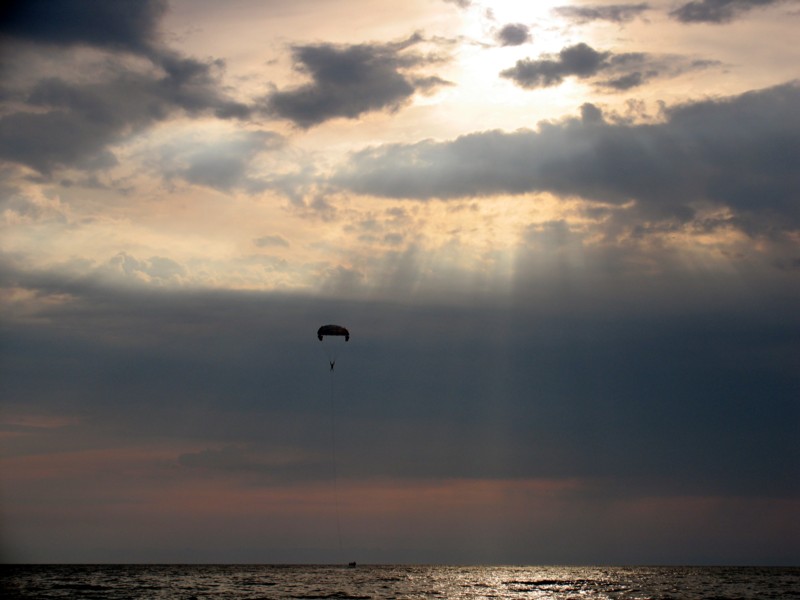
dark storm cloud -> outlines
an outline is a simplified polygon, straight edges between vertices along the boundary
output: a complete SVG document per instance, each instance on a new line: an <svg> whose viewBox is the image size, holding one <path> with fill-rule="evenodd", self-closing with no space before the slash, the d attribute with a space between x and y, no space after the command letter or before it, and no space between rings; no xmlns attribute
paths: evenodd
<svg viewBox="0 0 800 600"><path fill-rule="evenodd" d="M210 113L222 118L242 117L248 112L244 106L226 97L219 89L219 79L224 65L220 61L202 62L195 59L164 55L160 72L132 70L113 60L108 63L96 82L73 83L55 76L41 78L27 93L27 109L8 113L0 119L0 157L12 162L24 164L46 174L60 167L99 168L112 165L116 162L109 146L154 123L166 119L178 110L189 114Z"/></svg>
<svg viewBox="0 0 800 600"><path fill-rule="evenodd" d="M414 36L400 43L343 45L326 44L297 46L292 49L297 71L309 75L311 82L292 89L275 91L266 99L265 112L287 119L304 128L312 127L331 119L343 117L353 119L367 112L382 110L396 110L418 92L426 92L448 83L435 76L420 77L405 72L437 60L406 51L423 40L418 36Z"/></svg>
<svg viewBox="0 0 800 600"><path fill-rule="evenodd" d="M517 24L507 24L498 31L497 38L502 46L516 46L531 42L531 36L529 27L523 24Z"/></svg>
<svg viewBox="0 0 800 600"><path fill-rule="evenodd" d="M615 54L609 51L597 51L583 42L560 50L558 55L533 60L528 58L517 61L515 66L501 72L500 76L511 80L524 89L535 89L560 85L566 77L574 76L580 79L591 79L600 88L622 91L638 86L653 78L674 76L690 70L702 69L717 63L711 61L687 60L680 57L652 55L645 53L627 53Z"/></svg>
<svg viewBox="0 0 800 600"><path fill-rule="evenodd" d="M308 477L329 453L329 384L326 358L314 335L319 323L344 322L354 335L337 362L337 411L342 440L337 454L349 478L439 478L590 477L611 478L640 490L677 494L785 495L798 489L794 469L800 448L795 433L798 380L792 343L800 327L791 303L777 303L757 294L743 304L722 285L705 280L701 289L676 278L666 289L688 301L689 310L658 309L658 303L638 302L636 312L594 293L583 298L558 297L544 302L527 293L510 303L463 306L350 301L262 293L116 290L97 280L79 279L55 272L19 272L4 263L0 278L5 287L23 287L43 301L34 318L3 319L1 352L5 411L36 410L62 416L91 416L88 424L75 432L86 446L109 442L90 435L137 443L166 438L188 449L175 457L183 467L248 471L300 481ZM529 233L568 242L569 231L555 223ZM31 451L19 437L5 446L15 453ZM644 301L649 286L635 286Z"/></svg>
<svg viewBox="0 0 800 600"><path fill-rule="evenodd" d="M167 10L166 0L106 0L99 2L88 0L12 0L0 8L0 36L7 36L42 44L67 46L72 45L85 45L144 54L151 52L158 39L157 25Z"/></svg>
<svg viewBox="0 0 800 600"><path fill-rule="evenodd" d="M221 59L211 59L203 61L170 52L163 52L158 56L157 63L166 74L152 84L157 91L156 96L164 100L166 104L183 110L191 114L203 112L209 112L222 119L246 119L250 113L249 107L228 97L222 90L221 78L225 68L225 61Z"/></svg>
<svg viewBox="0 0 800 600"><path fill-rule="evenodd" d="M220 60L199 60L176 53L162 43L157 25L166 11L166 3L161 1L128 2L124 1L95 2L76 0L57 2L33 0L14 3L4 8L0 37L5 52L16 52L20 60L35 60L30 47L52 51L54 46L63 47L62 72L38 72L34 61L26 69L24 64L5 65L7 71L0 95L4 104L0 124L0 158L28 166L47 176L60 167L74 167L91 170L106 168L117 164L111 147L129 136L180 111L190 115L211 114L219 118L247 118L249 107L230 98L220 84L225 64ZM82 64L74 48L88 46L101 50L105 56L91 65ZM84 76L71 79L65 73L80 72ZM132 62L129 52L138 56Z"/></svg>
<svg viewBox="0 0 800 600"><path fill-rule="evenodd" d="M669 14L674 18L685 23L727 23L754 9L782 3L785 0L698 0L684 4Z"/></svg>
<svg viewBox="0 0 800 600"><path fill-rule="evenodd" d="M582 119L571 119L558 123L541 123L537 131L521 130L514 132L489 131L467 135L445 142L424 141L411 145L392 144L367 149L352 155L350 163L333 178L338 185L355 192L394 198L443 199L543 191L621 205L635 199L642 218L691 220L694 206L709 203L733 209L738 227L766 230L796 230L800 225L800 203L797 196L800 185L800 116L796 108L800 100L800 87L793 83L733 97L677 106L666 111L664 123L639 125L604 121L596 107L585 105ZM588 60L585 68L590 69L594 61Z"/></svg>
<svg viewBox="0 0 800 600"><path fill-rule="evenodd" d="M562 17L580 24L596 21L609 21L619 23L623 23L628 22L640 16L645 12L650 10L650 5L646 3L638 4L598 5L564 6L554 8L552 11Z"/></svg>
<svg viewBox="0 0 800 600"><path fill-rule="evenodd" d="M162 43L158 25L167 10L167 2L163 0L110 0L98 3L90 0L66 0L55 2L48 0L26 0L13 2L3 10L0 26L0 35L15 40L21 40L44 46L88 46L110 51L127 51L144 56L165 73L165 77L144 83L158 90L157 99L190 111L212 109L222 118L248 116L246 106L230 101L218 88L218 72L225 64L220 60L199 60L182 56L168 48ZM136 83L123 80L129 70L122 62L116 62L112 69L122 74L118 83ZM162 107L149 102L148 109L157 115L162 114ZM96 105L106 113L114 107ZM91 90L86 90L85 95L92 94Z"/></svg>

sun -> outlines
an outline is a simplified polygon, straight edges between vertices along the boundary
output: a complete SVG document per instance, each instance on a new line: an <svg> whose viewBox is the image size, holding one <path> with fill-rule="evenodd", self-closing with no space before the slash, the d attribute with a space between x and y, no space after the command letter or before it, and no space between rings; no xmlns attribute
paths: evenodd
<svg viewBox="0 0 800 600"><path fill-rule="evenodd" d="M502 23L511 22L519 22L538 21L551 18L552 9L564 4L564 0L525 2L520 2L516 0L486 0L479 2L475 2L474 6L489 18L493 18Z"/></svg>
<svg viewBox="0 0 800 600"><path fill-rule="evenodd" d="M529 42L520 46L535 47L537 53L556 52L562 48L568 40L565 38L566 32L563 22L553 9L564 4L564 0L525 2L519 2L515 0L489 0L476 5L472 15L476 34L480 33L491 42L498 43L497 34L506 25L518 25L528 29L530 35Z"/></svg>
<svg viewBox="0 0 800 600"><path fill-rule="evenodd" d="M495 129L512 130L521 127L535 127L538 121L572 115L585 100L581 95L581 87L568 81L559 86L532 91L522 89L509 79L501 76L502 71L513 67L520 60L531 59L535 60L545 55L557 54L560 50L574 42L562 19L551 9L564 4L564 0L538 2L520 2L516 0L487 0L474 2L461 14L458 32L460 42L451 65L452 71L446 74L446 79L459 83L432 97L431 103L449 107L449 111L442 111L440 123L444 125L451 123L454 131ZM529 39L523 43L503 45L499 33L506 25L516 25L529 32Z"/></svg>

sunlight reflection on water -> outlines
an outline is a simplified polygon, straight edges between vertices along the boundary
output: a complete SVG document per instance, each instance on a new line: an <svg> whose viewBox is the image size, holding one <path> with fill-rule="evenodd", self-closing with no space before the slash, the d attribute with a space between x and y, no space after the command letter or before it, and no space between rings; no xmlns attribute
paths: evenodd
<svg viewBox="0 0 800 600"><path fill-rule="evenodd" d="M28 598L49 599L77 597L91 599L153 598L170 600L233 599L408 599L439 598L473 600L497 598L540 599L667 599L678 598L691 600L712 597L716 599L800 598L800 568L670 567L484 567L366 565L355 567L300 565L281 566L235 565L19 565L3 567L3 598Z"/></svg>

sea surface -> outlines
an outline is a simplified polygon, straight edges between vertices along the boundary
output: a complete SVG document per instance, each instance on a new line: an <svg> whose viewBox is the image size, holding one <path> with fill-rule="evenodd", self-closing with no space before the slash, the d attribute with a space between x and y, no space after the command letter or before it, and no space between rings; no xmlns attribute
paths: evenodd
<svg viewBox="0 0 800 600"><path fill-rule="evenodd" d="M3 565L2 570L2 598L71 599L166 599L170 600L229 599L479 599L497 598L508 599L737 599L800 598L800 568L718 567L527 567L517 566L489 567L359 565L351 569L345 566L273 565Z"/></svg>

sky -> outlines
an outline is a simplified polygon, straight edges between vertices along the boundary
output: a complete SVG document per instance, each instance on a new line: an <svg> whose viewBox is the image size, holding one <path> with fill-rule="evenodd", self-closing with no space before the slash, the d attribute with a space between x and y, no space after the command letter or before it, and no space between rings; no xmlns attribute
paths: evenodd
<svg viewBox="0 0 800 600"><path fill-rule="evenodd" d="M789 0L654 0L643 2L472 0L140 0L25 0L0 8L0 557L5 562L140 562L568 564L800 564L800 45L800 2ZM331 371L315 330L325 323L344 325L351 333Z"/></svg>

